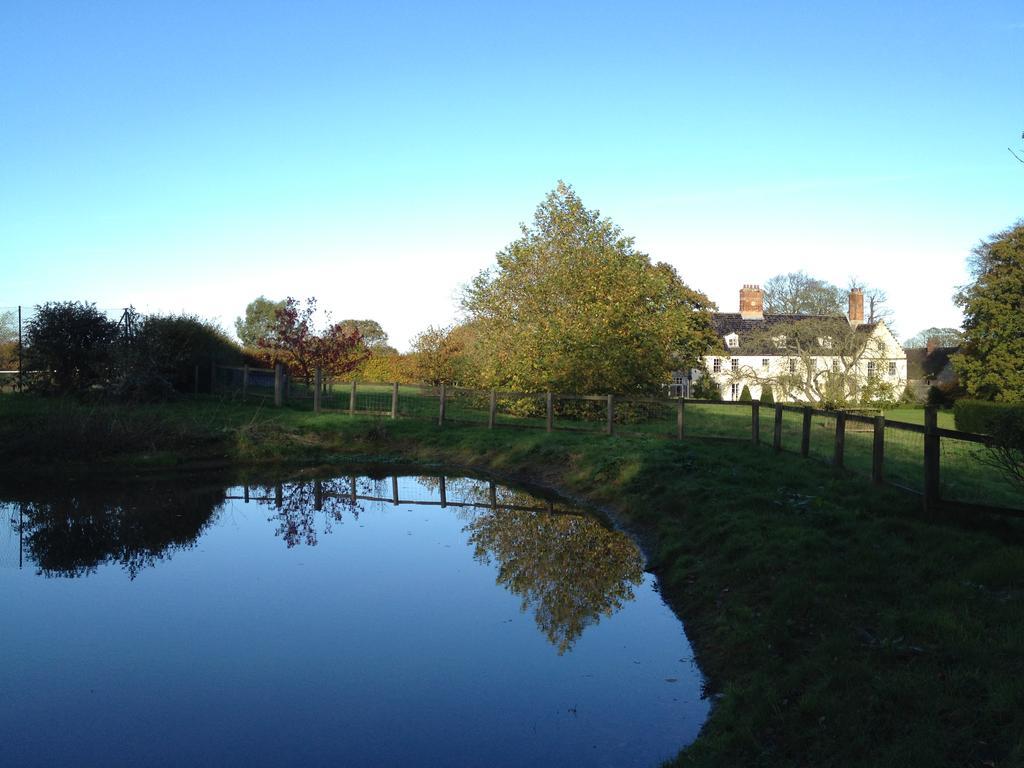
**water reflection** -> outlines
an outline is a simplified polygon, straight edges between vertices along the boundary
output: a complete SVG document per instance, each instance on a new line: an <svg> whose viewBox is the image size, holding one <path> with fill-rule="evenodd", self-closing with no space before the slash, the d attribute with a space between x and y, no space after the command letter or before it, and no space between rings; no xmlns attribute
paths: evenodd
<svg viewBox="0 0 1024 768"><path fill-rule="evenodd" d="M119 564L131 579L179 550L193 547L212 517L228 501L238 500L267 507L274 532L289 549L302 545L314 547L348 517L356 521L365 505L448 508L466 523L463 530L477 562L496 568L496 583L521 598L521 611L531 612L539 629L560 654L570 650L587 627L623 608L643 579L643 556L627 536L569 505L478 479L420 475L400 489L399 477L348 476L245 484L229 493L220 485L188 482L154 486L102 486L22 501L12 522L21 535L24 552L44 576L81 577L95 572L101 564Z"/></svg>
<svg viewBox="0 0 1024 768"><path fill-rule="evenodd" d="M49 490L42 499L37 492L14 501L8 508L10 523L19 537L19 564L27 559L35 564L38 573L43 576L76 578L96 572L100 565L117 564L134 580L142 570L171 557L173 553L193 546L225 499L225 491L222 485L180 483L172 485L103 485Z"/></svg>

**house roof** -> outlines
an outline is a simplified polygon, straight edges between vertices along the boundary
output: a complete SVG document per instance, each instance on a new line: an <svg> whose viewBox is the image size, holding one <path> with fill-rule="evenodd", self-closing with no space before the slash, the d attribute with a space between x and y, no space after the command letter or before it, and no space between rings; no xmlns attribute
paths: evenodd
<svg viewBox="0 0 1024 768"><path fill-rule="evenodd" d="M750 344L751 334L758 336L774 326L786 326L806 320L826 320L848 322L847 318L843 315L772 314L765 314L762 319L744 319L740 313L712 313L712 324L717 334L723 338L733 333L739 336L739 350L749 353L778 355L780 350L769 344ZM877 323L863 323L857 326L857 333L869 336L877 326ZM823 348L823 353L827 353L829 348Z"/></svg>

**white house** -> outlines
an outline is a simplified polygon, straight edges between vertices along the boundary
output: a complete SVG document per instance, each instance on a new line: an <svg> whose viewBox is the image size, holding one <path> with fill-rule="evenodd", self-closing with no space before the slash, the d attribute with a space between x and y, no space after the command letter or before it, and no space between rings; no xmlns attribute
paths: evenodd
<svg viewBox="0 0 1024 768"><path fill-rule="evenodd" d="M740 291L740 311L736 313L714 313L712 317L714 328L722 340L722 349L705 355L703 369L674 372L671 395L692 397L694 383L709 375L725 400L739 400L744 387L748 386L752 399L760 399L770 386L775 400L813 402L824 398L830 387L843 387L845 399L875 399L885 396L901 396L907 384L907 357L899 342L883 321L864 323L864 295L856 288L849 293L849 311L847 316L763 314L763 291L757 285L745 285Z"/></svg>

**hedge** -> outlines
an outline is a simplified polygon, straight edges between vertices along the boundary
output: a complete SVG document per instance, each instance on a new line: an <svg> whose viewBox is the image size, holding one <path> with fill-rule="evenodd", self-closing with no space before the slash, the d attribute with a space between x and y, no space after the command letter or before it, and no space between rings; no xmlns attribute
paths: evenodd
<svg viewBox="0 0 1024 768"><path fill-rule="evenodd" d="M957 429L961 431L984 434L995 434L998 424L1013 423L1019 423L1024 421L1024 403L1009 403L973 400L958 400L954 406L954 418Z"/></svg>

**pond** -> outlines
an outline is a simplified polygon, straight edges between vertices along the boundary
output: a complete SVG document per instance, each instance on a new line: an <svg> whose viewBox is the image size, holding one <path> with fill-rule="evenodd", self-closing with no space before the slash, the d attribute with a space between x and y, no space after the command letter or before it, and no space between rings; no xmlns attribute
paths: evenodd
<svg viewBox="0 0 1024 768"><path fill-rule="evenodd" d="M342 477L294 476L243 482L214 474L105 483L69 480L47 489L0 484L0 595L4 616L0 638L0 763L11 765L655 766L695 738L709 708L682 624L664 602L635 542L596 515L543 495L467 477L366 474Z"/></svg>

